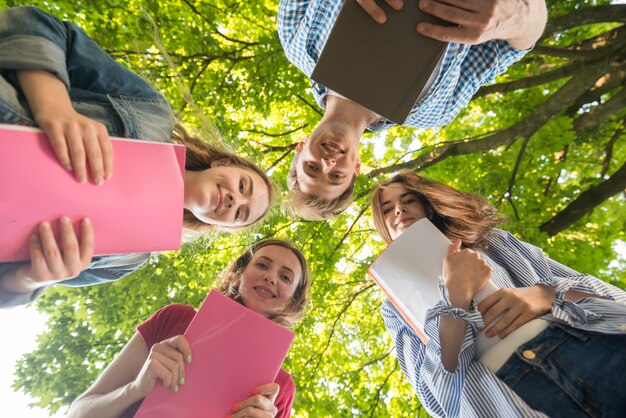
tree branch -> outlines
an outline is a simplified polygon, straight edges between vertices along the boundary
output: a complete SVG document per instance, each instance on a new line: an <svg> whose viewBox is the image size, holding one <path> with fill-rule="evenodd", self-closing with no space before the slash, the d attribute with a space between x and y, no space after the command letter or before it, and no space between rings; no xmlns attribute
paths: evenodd
<svg viewBox="0 0 626 418"><path fill-rule="evenodd" d="M609 198L623 191L626 187L626 162L608 179L582 193L578 197L555 216L541 225L539 229L553 236L562 231L586 215L590 213L599 205Z"/></svg>
<svg viewBox="0 0 626 418"><path fill-rule="evenodd" d="M626 5L603 5L601 6L584 8L550 20L547 24L540 41L553 35L575 27L594 23L613 22L626 22Z"/></svg>

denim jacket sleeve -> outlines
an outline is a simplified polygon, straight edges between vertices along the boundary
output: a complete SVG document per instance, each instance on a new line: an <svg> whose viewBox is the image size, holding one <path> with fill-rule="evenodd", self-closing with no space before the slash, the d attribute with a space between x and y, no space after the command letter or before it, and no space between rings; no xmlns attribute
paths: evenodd
<svg viewBox="0 0 626 418"><path fill-rule="evenodd" d="M110 282L118 280L133 272L138 269L148 260L150 253L135 253L129 254L108 256L94 257L88 268L75 277L56 284L73 287L80 287ZM43 287L29 293L0 292L0 308L9 308L31 303L38 297L48 288L54 285ZM0 263L0 274L13 270L18 268L22 263L18 262L12 262L10 263Z"/></svg>
<svg viewBox="0 0 626 418"><path fill-rule="evenodd" d="M174 121L171 108L163 96L157 92L143 79L114 60L94 41L78 27L68 22L64 22L32 6L11 8L0 12L0 72L19 91L19 85L15 77L15 70L41 70L50 72L58 77L65 85L77 111L106 125L111 135L129 138L138 138L169 142Z"/></svg>

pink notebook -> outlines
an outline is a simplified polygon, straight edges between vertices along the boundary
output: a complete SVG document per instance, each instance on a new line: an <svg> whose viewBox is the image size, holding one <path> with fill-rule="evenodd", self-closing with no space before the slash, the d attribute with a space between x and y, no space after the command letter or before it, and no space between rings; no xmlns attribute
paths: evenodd
<svg viewBox="0 0 626 418"><path fill-rule="evenodd" d="M200 309L184 333L191 345L193 361L185 367L185 383L176 394L158 383L151 393L147 396L136 414L134 418L196 418L201 417L224 418L231 413L232 406L250 397L252 390L260 385L273 382L294 338L294 333L234 301L215 290L211 290Z"/></svg>
<svg viewBox="0 0 626 418"><path fill-rule="evenodd" d="M79 232L79 220L88 216L93 222L95 234L95 255L118 254L179 249L181 240L183 207L183 188L185 147L178 145L116 138L112 139L114 158L113 178L98 186L90 182L81 185L58 161L44 133L40 129L0 124L0 262L25 260L29 259L28 238L42 221L52 221L56 231L58 217L67 216L75 222L75 229Z"/></svg>

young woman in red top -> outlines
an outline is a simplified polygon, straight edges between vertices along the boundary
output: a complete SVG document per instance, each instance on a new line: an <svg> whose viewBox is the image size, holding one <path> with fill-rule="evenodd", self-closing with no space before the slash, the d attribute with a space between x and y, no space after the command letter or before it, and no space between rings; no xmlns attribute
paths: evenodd
<svg viewBox="0 0 626 418"><path fill-rule="evenodd" d="M185 365L192 361L192 352L189 344L182 334L195 315L195 309L186 305L168 305L155 313L147 320L137 327L137 331L128 343L88 390L77 398L71 406L68 416L72 418L85 417L112 418L133 417L143 399L154 387L158 380L177 393L185 381ZM279 324L288 327L302 318L308 299L310 284L306 261L301 252L288 242L280 240L266 240L254 244L223 273L220 288L221 293ZM256 388L250 388L251 396L237 404L232 413L232 418L252 417L257 418L289 417L295 393L295 385L290 375L281 369L275 381Z"/></svg>

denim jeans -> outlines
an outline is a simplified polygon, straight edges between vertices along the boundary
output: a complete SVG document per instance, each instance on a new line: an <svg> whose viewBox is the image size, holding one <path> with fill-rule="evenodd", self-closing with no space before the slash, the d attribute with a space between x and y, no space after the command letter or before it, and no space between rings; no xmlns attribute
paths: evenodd
<svg viewBox="0 0 626 418"><path fill-rule="evenodd" d="M531 407L553 417L626 417L626 335L599 334L581 331L562 325L553 325L530 341L520 346L496 375L509 386Z"/></svg>
<svg viewBox="0 0 626 418"><path fill-rule="evenodd" d="M73 106L78 113L103 123L112 136L170 142L172 129L175 122L171 108L163 96L156 91L142 78L114 60L81 29L70 23L64 22L32 6L10 8L0 11L0 123L34 125L33 117L16 78L16 70L38 70L53 73L67 87Z"/></svg>

